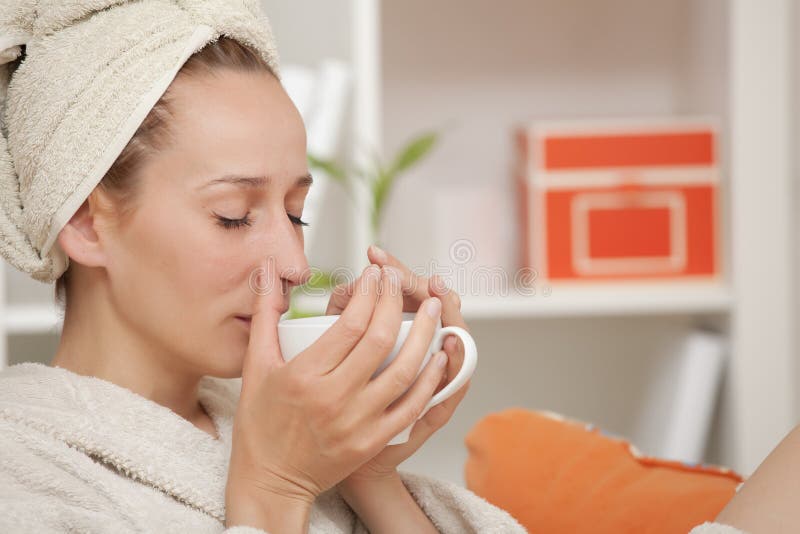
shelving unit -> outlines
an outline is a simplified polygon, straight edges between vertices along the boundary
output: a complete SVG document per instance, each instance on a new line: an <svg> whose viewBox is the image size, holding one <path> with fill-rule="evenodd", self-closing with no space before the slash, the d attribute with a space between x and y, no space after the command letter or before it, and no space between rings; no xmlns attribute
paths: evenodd
<svg viewBox="0 0 800 534"><path fill-rule="evenodd" d="M539 287L532 297L515 292L502 296L462 295L462 310L482 353L470 393L452 420L405 467L460 481L465 458L464 435L486 413L513 406L559 411L647 444L658 440L658 433L635 434L643 416L639 406L677 340L699 325L712 325L728 342L727 371L706 459L749 474L795 422L797 413L794 327L796 314L794 215L799 202L791 186L794 172L793 53L792 29L799 26L790 0L676 0L668 2L629 0L510 0L501 4L480 0L403 1L351 0L345 5L318 0L262 0L274 26L283 61L311 65L332 57L352 66L354 82L346 145L355 159L364 157L364 146L391 152L414 133L434 127L443 129L442 142L430 158L406 176L392 193L381 238L386 247L410 266L425 265L458 238L470 238L485 255L479 261L514 270L516 233L511 171L511 127L533 118L693 115L716 116L721 123L723 252L726 276L720 285L656 284ZM332 207L310 257L361 271L369 241L366 191L357 190L355 211L343 204ZM0 284L0 338L21 340L58 334L57 315L51 305L8 297L28 292L5 273ZM464 195L476 188L488 192L486 213L455 209ZM296 307L324 313L325 298L298 297ZM7 343L1 344L0 364L7 362Z"/></svg>
<svg viewBox="0 0 800 534"><path fill-rule="evenodd" d="M574 286L550 288L540 294L525 294L512 290L500 295L484 296L463 296L462 301L462 314L466 320L496 319L559 318L603 316L650 315L697 315L729 313L733 306L733 297L725 286L681 284L658 285L636 284L582 287ZM301 294L294 297L294 305L303 312L321 314L325 312L328 296L306 295Z"/></svg>
<svg viewBox="0 0 800 534"><path fill-rule="evenodd" d="M25 334L53 333L55 331L60 330L60 320L55 306L51 306L46 304L24 304L10 306L5 310L4 323L4 328L8 335Z"/></svg>
<svg viewBox="0 0 800 534"><path fill-rule="evenodd" d="M655 362L674 340L708 324L727 338L727 368L707 459L749 474L795 423L797 378L792 324L796 320L793 275L796 244L791 238L797 199L791 189L793 157L788 147L797 141L792 129L792 29L798 22L789 0L761 3L744 0L683 0L668 2L545 0L512 0L501 5L479 0L406 1L401 3L362 0L353 3L359 22L371 17L372 30L353 34L356 49L374 62L360 65L360 78L371 98L355 101L356 112L368 126L366 137L390 153L412 134L434 127L443 129L442 143L430 158L407 176L392 194L382 237L388 248L411 266L426 265L459 239L468 238L489 255L479 263L515 270L516 232L511 171L511 128L532 118L648 117L663 115L715 116L720 122L723 183L720 219L725 278L722 285L554 288L548 298L462 296L463 310L482 351L468 406L456 416L425 458L412 458L410 466L453 477L464 465L463 437L474 422L492 408L514 405L563 411L640 442L655 442L659 435L636 435L636 428L617 414L642 400L642 391L617 405L612 392L627 391L631 382L652 380L661 368ZM598 359L615 366L607 377L597 373L589 398L573 355L591 346L591 368ZM497 382L510 373L531 377L523 391L507 392L510 386ZM476 196L489 204L476 213ZM470 201L468 209L457 209L461 199ZM651 368L635 366L646 360L651 360Z"/></svg>
<svg viewBox="0 0 800 534"><path fill-rule="evenodd" d="M462 301L462 310L466 319L533 318L544 318L637 315L700 314L726 313L731 310L733 302L730 294L725 287L705 287L695 288L683 286L672 287L642 286L583 287L553 288L548 296L540 295L531 296L515 294L503 297L468 297Z"/></svg>

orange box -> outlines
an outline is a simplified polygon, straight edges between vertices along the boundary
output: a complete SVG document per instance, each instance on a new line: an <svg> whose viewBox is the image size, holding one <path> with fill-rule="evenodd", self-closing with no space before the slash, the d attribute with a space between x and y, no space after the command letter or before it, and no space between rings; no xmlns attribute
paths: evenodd
<svg viewBox="0 0 800 534"><path fill-rule="evenodd" d="M663 119L631 121L538 122L517 131L517 184L522 226L521 264L537 271L539 280L562 281L657 278L714 278L720 275L717 212L719 177L716 129L712 120Z"/></svg>

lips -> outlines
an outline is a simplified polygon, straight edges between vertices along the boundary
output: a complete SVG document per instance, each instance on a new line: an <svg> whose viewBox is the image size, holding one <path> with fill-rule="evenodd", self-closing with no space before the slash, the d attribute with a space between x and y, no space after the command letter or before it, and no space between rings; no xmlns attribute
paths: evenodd
<svg viewBox="0 0 800 534"><path fill-rule="evenodd" d="M240 315L236 315L235 318L240 321L249 325L251 323L252 315L247 315L244 314ZM285 314L289 309L289 303L285 303L279 311L281 315Z"/></svg>

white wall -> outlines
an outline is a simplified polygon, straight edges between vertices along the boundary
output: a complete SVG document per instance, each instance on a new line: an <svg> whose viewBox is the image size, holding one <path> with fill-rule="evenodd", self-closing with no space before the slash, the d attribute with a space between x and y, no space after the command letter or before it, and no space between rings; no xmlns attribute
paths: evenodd
<svg viewBox="0 0 800 534"><path fill-rule="evenodd" d="M430 158L403 178L392 196L382 237L389 248L410 265L424 265L458 238L475 238L487 264L515 268L516 213L511 185L511 126L534 117L639 116L670 114L711 114L720 120L724 180L722 194L723 220L738 210L737 251L729 227L722 232L727 274L735 272L743 313L699 319L693 316L472 322L471 326L484 352L468 399L453 421L413 463L446 478L458 478L464 452L459 441L468 425L490 408L499 409L513 402L556 410L591 421L612 431L632 435L638 399L674 338L701 322L733 335L736 359L726 380L707 459L749 472L794 421L800 401L792 395L800 375L795 364L793 329L797 302L793 279L796 238L792 232L797 193L785 179L790 153L782 133L795 106L786 104L785 84L798 87L787 73L797 57L746 59L750 46L781 50L787 24L799 15L790 0L756 3L749 0L507 0L501 3L478 0L407 0L380 4L380 134L389 155L412 135L431 127L443 129L443 141ZM352 57L343 3L305 0L299 3L269 2L283 58L309 62L327 52ZM485 197L490 205L458 210L457 193L474 186L487 186L498 193ZM740 189L731 196L731 161L736 163ZM749 117L731 140L732 118ZM331 259L342 242L342 235L330 235ZM633 436L645 451L653 435ZM756 145L764 149L744 157ZM766 232L778 241L758 238ZM446 213L446 226L435 214ZM344 208L338 203L330 207L337 213ZM772 187L764 196L761 182ZM513 381L507 389L500 377ZM445 195L435 188L445 184Z"/></svg>
<svg viewBox="0 0 800 534"><path fill-rule="evenodd" d="M335 1L331 2L315 0L294 0L290 2L278 0L262 0L262 6L272 25L276 40L281 61L313 66L323 57L332 57L346 61L350 60L350 45L351 15L348 2Z"/></svg>
<svg viewBox="0 0 800 534"><path fill-rule="evenodd" d="M328 58L351 62L351 44L352 20L349 2L322 2L318 0L294 0L290 2L274 0L262 0L263 8L271 23L282 64L297 64L314 68L324 59ZM308 227L305 232L315 232L313 249L306 250L312 267L323 269L332 269L348 263L352 246L352 238L349 228L349 213L355 208L340 187L330 187L328 198L313 228ZM345 154L351 147L344 142L342 150ZM344 140L350 136L345 129Z"/></svg>
<svg viewBox="0 0 800 534"><path fill-rule="evenodd" d="M512 184L512 127L533 118L648 116L679 114L711 114L721 119L723 153L727 155L727 4L721 0L638 1L510 0L502 4L473 0L431 2L410 0L383 3L383 115L386 152L397 149L410 135L431 127L443 129L442 143L429 159L401 180L389 207L384 237L393 250L413 264L426 265L430 257L439 257L456 239L469 238L479 245L478 260L510 269L516 268L516 207ZM466 405L441 440L440 460L454 454L448 475L465 456L458 439L480 413L516 402L521 406L556 410L632 438L643 451L655 450L658 432L643 432L641 401L676 341L698 322L690 316L637 318L540 320L510 323L474 321L470 324L484 352ZM500 193L487 198L483 209L450 209L460 188L485 185ZM735 461L731 450L714 438L708 461ZM446 476L431 448L412 460ZM446 225L451 234L429 228L439 211L457 219ZM727 316L698 321L726 331ZM449 194L437 196L437 184L445 184ZM499 377L506 377L513 383L508 389Z"/></svg>
<svg viewBox="0 0 800 534"><path fill-rule="evenodd" d="M792 301L796 277L796 267L793 262L792 214L796 207L792 200L791 164L794 152L791 146L792 110L796 97L791 94L792 42L792 10L794 3L789 0L776 0L760 3L738 0L732 3L730 44L731 72L730 78L732 214L732 232L736 245L733 249L735 311L731 321L731 337L735 352L729 376L733 395L731 406L737 421L732 442L738 468L750 473L796 423L795 398L797 366L793 335L797 322Z"/></svg>
<svg viewBox="0 0 800 534"><path fill-rule="evenodd" d="M677 113L686 110L686 61L689 34L688 0L661 2L550 0L509 0L500 4L478 0L428 2L421 0L383 3L384 49L384 130L386 151L393 151L409 136L427 128L443 128L443 142L430 159L403 179L389 208L385 239L405 258L414 263L423 262L448 243L427 243L425 225L410 207L416 205L416 198L426 196L430 184L490 184L505 193L496 200L504 217L485 220L493 235L507 243L501 265L513 266L516 223L511 184L512 147L511 128L532 118L553 117L641 116ZM467 237L453 233L445 241ZM464 220L482 214L462 213Z"/></svg>

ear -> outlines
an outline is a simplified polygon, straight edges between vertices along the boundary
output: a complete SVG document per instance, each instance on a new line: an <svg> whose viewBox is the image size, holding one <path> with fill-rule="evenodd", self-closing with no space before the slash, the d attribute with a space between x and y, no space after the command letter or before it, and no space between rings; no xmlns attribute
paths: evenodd
<svg viewBox="0 0 800 534"><path fill-rule="evenodd" d="M89 197L61 230L57 239L64 252L73 260L85 266L94 267L107 266L107 255L100 236L96 230L100 227L98 223L96 204L91 196Z"/></svg>

